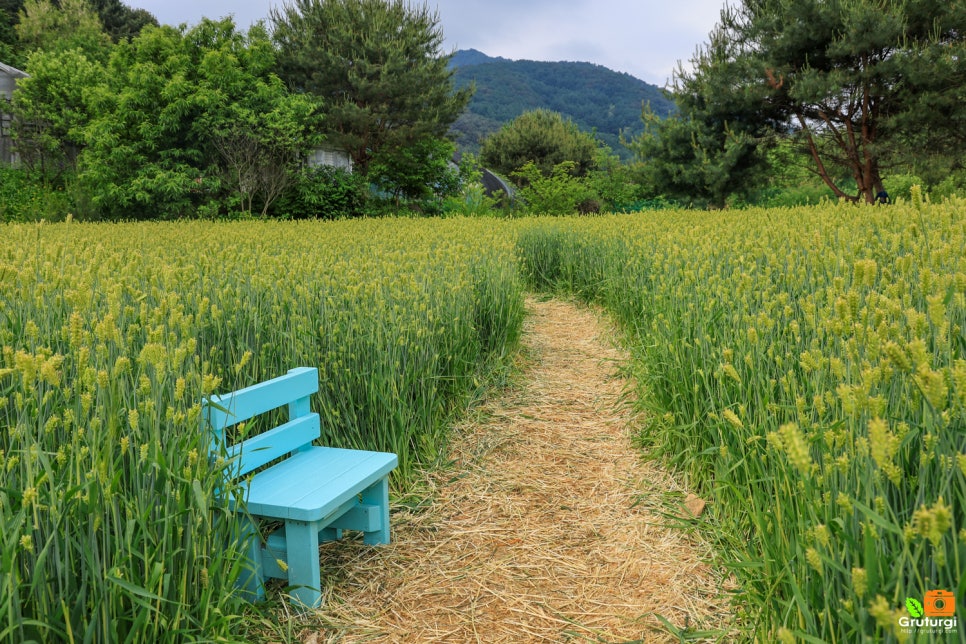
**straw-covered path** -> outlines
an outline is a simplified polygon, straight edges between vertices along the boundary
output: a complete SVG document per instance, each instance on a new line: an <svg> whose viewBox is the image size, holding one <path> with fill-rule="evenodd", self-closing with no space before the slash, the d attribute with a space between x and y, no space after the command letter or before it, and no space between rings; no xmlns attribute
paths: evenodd
<svg viewBox="0 0 966 644"><path fill-rule="evenodd" d="M393 544L378 549L344 542L323 546L325 604L319 615L326 628L303 633L303 641L467 642L677 641L662 624L657 614L679 627L726 629L727 606L720 580L702 560L702 547L682 532L664 527L667 512L683 512L684 491L659 467L644 462L632 441L634 414L624 399L627 385L618 374L623 355L609 340L614 333L592 309L557 300L530 300L523 339L525 363L515 385L484 405L473 421L460 427L452 448L453 465L432 476L429 506L414 510L398 508L393 513Z"/></svg>

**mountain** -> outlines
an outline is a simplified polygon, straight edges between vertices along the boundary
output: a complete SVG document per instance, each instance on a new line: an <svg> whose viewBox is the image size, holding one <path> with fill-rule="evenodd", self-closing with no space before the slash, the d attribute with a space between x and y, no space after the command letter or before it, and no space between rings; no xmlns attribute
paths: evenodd
<svg viewBox="0 0 966 644"><path fill-rule="evenodd" d="M620 143L620 132L633 136L642 131L641 114L642 105L648 101L657 114L666 116L676 109L659 88L635 77L587 62L543 62L492 57L476 50L457 50L449 62L454 71L454 83L459 88L475 83L476 91L465 112L453 125L452 132L461 150L478 152L480 140L526 111L543 108L558 112L569 118L583 130L596 132L599 139L624 157L628 152Z"/></svg>
<svg viewBox="0 0 966 644"><path fill-rule="evenodd" d="M501 57L492 57L475 49L470 49L466 50L459 50L455 52L450 61L450 66L458 68L493 62L514 62L509 59Z"/></svg>

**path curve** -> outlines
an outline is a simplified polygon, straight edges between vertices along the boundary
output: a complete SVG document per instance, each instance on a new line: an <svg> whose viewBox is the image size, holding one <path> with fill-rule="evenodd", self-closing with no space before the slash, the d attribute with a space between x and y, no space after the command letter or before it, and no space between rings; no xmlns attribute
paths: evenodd
<svg viewBox="0 0 966 644"><path fill-rule="evenodd" d="M702 561L700 547L681 532L662 527L665 513L686 494L664 470L642 461L631 439L634 415L622 398L626 386L617 369L626 356L608 340L615 334L592 309L559 300L540 301L530 297L523 341L524 368L518 384L485 405L475 420L459 428L452 449L453 466L432 476L431 505L418 511L394 510L392 544L378 549L344 542L323 546L324 609L318 614L327 628L311 632L304 641L467 642L674 641L655 614L659 614L678 627L722 628L728 613L719 578Z"/></svg>

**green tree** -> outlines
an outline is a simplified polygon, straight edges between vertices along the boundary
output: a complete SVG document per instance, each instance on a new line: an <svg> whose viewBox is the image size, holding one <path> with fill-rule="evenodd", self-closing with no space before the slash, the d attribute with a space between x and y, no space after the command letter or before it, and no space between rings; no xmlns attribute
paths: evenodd
<svg viewBox="0 0 966 644"><path fill-rule="evenodd" d="M697 205L723 209L733 194L745 194L760 183L764 165L759 144L761 140L748 131L733 128L730 123L711 117L698 106L682 100L680 112L663 120L647 109L643 112L644 132L628 144L639 160L638 175L647 197L666 197L689 206Z"/></svg>
<svg viewBox="0 0 966 644"><path fill-rule="evenodd" d="M594 169L587 174L587 183L599 201L598 205L600 210L608 212L627 212L633 210L642 199L641 190L637 177L640 171L640 163L625 163L621 161L620 157L608 148L602 148L598 153Z"/></svg>
<svg viewBox="0 0 966 644"><path fill-rule="evenodd" d="M273 215L286 218L311 218L334 219L360 217L368 214L367 207L369 199L369 184L365 178L344 168L322 165L313 167L303 167L298 173L296 183L284 193L273 208Z"/></svg>
<svg viewBox="0 0 966 644"><path fill-rule="evenodd" d="M272 10L273 37L278 47L279 74L295 91L312 93L322 98L325 105L326 133L331 143L347 151L353 160L354 171L366 176L374 159L378 156L386 167L389 154L409 149L408 156L421 148L431 153L435 146L427 141L444 138L450 126L464 109L471 95L471 90L454 91L448 56L441 53L443 38L437 13L425 6L411 6L399 0L294 0Z"/></svg>
<svg viewBox="0 0 966 644"><path fill-rule="evenodd" d="M188 216L200 209L219 212L219 204L228 199L247 212L257 204L264 213L284 187L286 172L293 172L296 161L316 143L318 105L311 97L292 95L274 72L274 50L264 28L255 26L246 35L237 31L232 20L205 20L185 33L171 27L147 27L135 39L117 44L110 60L106 82L98 89L94 105L97 115L85 130L87 146L79 160L79 179L99 213L115 217L146 218Z"/></svg>
<svg viewBox="0 0 966 644"><path fill-rule="evenodd" d="M25 65L25 60L21 56L18 50L18 38L16 32L19 12L22 6L22 0L0 0L0 62L20 68Z"/></svg>
<svg viewBox="0 0 966 644"><path fill-rule="evenodd" d="M725 10L707 53L718 63L683 76L685 86L697 88L706 104L705 114L743 133L742 122L752 121L770 126L774 134L799 140L810 156L816 172L836 197L871 202L883 188L882 174L890 159L909 154L909 143L945 145L950 149L962 143L966 127L966 108L963 101L966 82L966 4L944 0L912 0L889 2L878 0L746 0ZM842 168L857 192L850 195L839 178Z"/></svg>
<svg viewBox="0 0 966 644"><path fill-rule="evenodd" d="M104 29L115 42L136 36L142 28L148 25L158 26L156 18L145 9L133 9L119 0L88 0L89 7L96 12ZM26 0L0 0L0 61L20 67L25 66L25 56L21 57L17 52L20 45L15 29L19 21L19 14L25 9ZM60 8L64 5L61 0L51 0L54 8Z"/></svg>
<svg viewBox="0 0 966 644"><path fill-rule="evenodd" d="M519 196L525 205L526 210L532 213L542 215L563 215L572 214L581 209L581 205L596 200L596 196L586 179L575 176L576 163L572 161L564 161L555 166L548 176L532 162L528 162L510 176L523 186L519 191Z"/></svg>
<svg viewBox="0 0 966 644"><path fill-rule="evenodd" d="M159 26L156 18L148 10L131 8L119 0L88 0L89 4L98 14L105 30L111 37L114 42L135 37L147 25Z"/></svg>
<svg viewBox="0 0 966 644"><path fill-rule="evenodd" d="M592 135L581 131L578 126L558 113L543 108L524 113L484 140L480 155L481 162L488 168L503 175L512 175L530 162L546 177L550 177L561 163L570 162L569 171L575 176L585 176L594 166L600 145ZM527 174L517 175L515 181L526 181Z"/></svg>
<svg viewBox="0 0 966 644"><path fill-rule="evenodd" d="M736 60L740 49L720 27L711 32L709 43L698 49L691 61L692 72L679 65L673 76L670 92L678 108L678 112L663 119L646 105L642 113L644 132L628 144L642 164L641 180L649 197L666 197L688 205L705 205L715 208L724 207L732 195L742 196L753 191L760 185L766 164L766 148L773 140L772 129L774 124L756 107L764 96L759 88L753 86L742 92L734 92L730 85L732 78L743 76L742 62Z"/></svg>
<svg viewBox="0 0 966 644"><path fill-rule="evenodd" d="M46 183L62 185L64 177L75 169L77 159L84 146L86 129L94 115L91 91L106 82L105 67L78 49L39 51L32 53L27 62L28 77L20 80L13 100L14 133L17 149L26 168Z"/></svg>
<svg viewBox="0 0 966 644"><path fill-rule="evenodd" d="M41 50L48 51L64 51L72 49L80 49L90 58L103 62L108 58L112 42L110 37L104 30L98 15L85 0L61 0L58 6L50 0L26 0L19 14L19 19L16 29L22 47L29 52Z"/></svg>
<svg viewBox="0 0 966 644"><path fill-rule="evenodd" d="M459 170L452 165L452 160L455 150L455 145L449 141L427 137L400 150L393 150L386 154L376 155L370 167L369 178L380 188L389 192L397 204L403 199L411 200L424 203L414 205L425 208L430 200L437 200L455 193L459 187Z"/></svg>
<svg viewBox="0 0 966 644"><path fill-rule="evenodd" d="M314 144L321 142L321 136L311 129L311 124L318 121L318 103L307 95L287 95L280 81L276 83L256 83L254 88L262 93L244 102L239 101L225 106L223 112L212 115L211 139L220 156L220 174L225 186L233 191L243 213L252 213L256 203L261 205L261 216L267 215L273 203L289 188L297 182L306 151Z"/></svg>

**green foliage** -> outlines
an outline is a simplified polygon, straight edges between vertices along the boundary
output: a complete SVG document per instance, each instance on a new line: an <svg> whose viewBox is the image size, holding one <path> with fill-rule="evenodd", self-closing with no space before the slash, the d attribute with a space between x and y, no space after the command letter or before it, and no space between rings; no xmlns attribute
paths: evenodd
<svg viewBox="0 0 966 644"><path fill-rule="evenodd" d="M547 110L540 109L520 115L484 141L480 155L482 164L496 173L510 176L530 162L545 176L550 176L558 165L565 162L572 163L571 172L577 176L585 176L594 166L597 157L599 145L592 135L582 132L573 121L564 118L561 114Z"/></svg>
<svg viewBox="0 0 966 644"><path fill-rule="evenodd" d="M811 158L803 148L791 139L781 139L768 148L766 156L767 164L763 171L762 179L767 181L767 185L762 181L759 188L750 190L747 194L729 200L729 206L738 206L753 205L776 208L818 204L824 199L834 198L833 193L821 180L810 166Z"/></svg>
<svg viewBox="0 0 966 644"><path fill-rule="evenodd" d="M692 59L693 71L677 70L672 93L681 112L665 120L645 110L645 132L629 144L645 165L641 175L645 194L667 196L685 203L718 207L754 202L777 205L814 202L824 196L871 202L886 186L889 171L923 176L919 169L929 170L929 180L938 184L962 166L955 152L966 138L966 111L962 89L966 80L963 32L966 27L966 10L959 3L882 3L871 0L836 2L785 0L764 3L751 0L726 8L709 40ZM773 180L776 163L767 156L775 145L788 146L781 154L807 164L813 174ZM816 177L825 185L825 191L816 185Z"/></svg>
<svg viewBox="0 0 966 644"><path fill-rule="evenodd" d="M317 105L310 97L290 94L273 72L274 52L265 30L255 26L246 34L237 32L231 18L216 22L205 20L185 33L170 27L148 27L134 40L117 44L112 55L105 83L96 89L95 116L85 130L87 146L79 161L79 181L91 196L93 206L109 217L146 218L191 216L200 205L210 214L213 204L235 203L239 211L250 212L256 202L264 213L289 184L297 161L317 142Z"/></svg>
<svg viewBox="0 0 966 644"><path fill-rule="evenodd" d="M462 154L459 165L459 187L457 192L445 198L443 204L443 215L489 216L495 214L497 207L501 205L500 200L487 195L482 182L482 169L477 158L471 153Z"/></svg>
<svg viewBox="0 0 966 644"><path fill-rule="evenodd" d="M832 192L824 185L805 185L801 186L770 187L763 189L749 195L746 201L739 199L734 199L728 203L730 207L760 206L768 208L787 208L799 206L816 205L827 199L831 198Z"/></svg>
<svg viewBox="0 0 966 644"><path fill-rule="evenodd" d="M494 216L497 212L498 200L488 196L482 184L477 182L463 183L459 192L444 199L441 214L446 215L461 215L473 217L486 216Z"/></svg>
<svg viewBox="0 0 966 644"><path fill-rule="evenodd" d="M296 183L281 197L272 212L275 216L283 218L306 218L339 219L365 216L368 197L368 184L365 178L343 169L327 166L302 169L298 175Z"/></svg>
<svg viewBox="0 0 966 644"><path fill-rule="evenodd" d="M100 18L86 0L61 0L56 4L50 0L26 0L20 13L16 29L21 46L28 52L43 51L65 51L76 49L83 51L88 57L103 63L109 55L112 42L110 37L104 30Z"/></svg>
<svg viewBox="0 0 966 644"><path fill-rule="evenodd" d="M716 38L705 52L699 52L692 61L697 71L690 75L680 70L676 76L673 95L677 101L680 112L663 119L647 105L643 111L644 132L628 144L642 164L641 180L650 196L666 196L685 204L723 208L733 194L744 195L760 183L764 166L763 123L737 115L747 97L742 96L739 101L727 101L718 83L725 82L732 66L728 59L729 44Z"/></svg>
<svg viewBox="0 0 966 644"><path fill-rule="evenodd" d="M960 171L956 173L949 174L938 183L932 186L931 195L933 200L938 202L945 198L957 196L966 197L966 171Z"/></svg>
<svg viewBox="0 0 966 644"><path fill-rule="evenodd" d="M922 187L924 183L922 179L916 175L906 174L892 174L883 180L883 187L889 196L890 200L902 199L908 201L912 200L912 190L913 186L918 186Z"/></svg>
<svg viewBox="0 0 966 644"><path fill-rule="evenodd" d="M248 97L232 96L217 113L209 115L211 140L220 157L220 173L223 184L233 191L242 212L253 213L255 203L261 203L261 215L266 216L273 202L297 179L306 151L321 142L322 138L317 129L321 120L318 116L319 105L312 96L301 94L289 94L277 78L253 79Z"/></svg>
<svg viewBox="0 0 966 644"><path fill-rule="evenodd" d="M656 87L626 74L613 71L601 66L583 62L543 62L492 58L473 50L456 52L451 62L456 69L454 80L457 87L477 88L465 112L454 124L453 133L461 150L477 151L482 140L525 112L543 109L557 112L572 120L582 131L593 132L596 138L621 154L625 152L620 143L622 134L631 135L641 132L640 105L649 102L662 117L674 112L674 104Z"/></svg>
<svg viewBox="0 0 966 644"><path fill-rule="evenodd" d="M157 20L147 10L130 8L120 0L86 0L87 7L96 13L102 28L114 42L135 37L146 25L158 26ZM26 54L17 36L16 28L20 20L20 15L28 5L27 0L0 0L0 61L21 68L26 64ZM55 7L61 7L67 13L76 11L77 3L73 3L75 9L70 8L70 3L63 3L58 0L53 3ZM55 48L65 48L50 37L40 34L44 40L53 44ZM68 40L76 39L76 34L64 33ZM54 18L57 22L64 22L64 17Z"/></svg>
<svg viewBox="0 0 966 644"><path fill-rule="evenodd" d="M370 164L378 160L383 171L395 166L402 175L391 180L409 191L414 157L421 148L428 164L436 153L432 141L442 139L469 99L470 90L454 91L447 56L442 54L443 37L437 13L422 5L411 5L400 0L295 0L271 11L274 39L278 48L278 74L295 90L316 95L323 100L329 141L350 154L355 171L368 176ZM389 158L395 152L411 157L393 160Z"/></svg>
<svg viewBox="0 0 966 644"><path fill-rule="evenodd" d="M458 170L451 165L455 147L451 142L442 139L424 138L412 142L398 149L384 150L373 156L368 177L377 188L390 194L393 200L398 203L402 200L426 204L454 194L458 189L459 181Z"/></svg>
<svg viewBox="0 0 966 644"><path fill-rule="evenodd" d="M511 175L522 184L518 194L527 212L548 215L560 215L573 214L585 206L591 211L599 211L599 205L595 208L589 206L597 197L584 178L575 176L576 164L571 161L565 161L556 165L548 177L531 161Z"/></svg>
<svg viewBox="0 0 966 644"><path fill-rule="evenodd" d="M698 89L707 113L732 127L744 121L770 127L777 136L796 136L812 155L814 169L837 197L872 202L881 189L884 170L890 158L909 159L935 144L954 149L966 134L966 109L962 100L966 74L963 33L966 28L966 10L961 3L927 2L884 3L874 0L827 2L820 0L781 0L765 3L750 0L726 9L708 47L699 54L695 73L680 75L685 85ZM856 185L856 194L850 194L840 186L840 170ZM700 64L706 58L719 63L709 66Z"/></svg>
<svg viewBox="0 0 966 644"><path fill-rule="evenodd" d="M96 11L103 25L105 31L110 35L114 42L135 37L147 26L159 26L157 19L148 10L132 8L120 0L87 0L88 4Z"/></svg>
<svg viewBox="0 0 966 644"><path fill-rule="evenodd" d="M18 21L18 12L22 5L22 0L0 0L0 62L19 68L23 67L25 60L18 46L18 40L15 27Z"/></svg>
<svg viewBox="0 0 966 644"><path fill-rule="evenodd" d="M26 170L0 165L0 223L9 222L58 221L64 219L71 210L71 200L68 192L60 187L54 188L30 175Z"/></svg>
<svg viewBox="0 0 966 644"><path fill-rule="evenodd" d="M208 113L206 102L218 99L200 90L196 83L207 34L215 25L203 22L197 39L186 40L178 30L168 27L145 29L138 38L117 45L111 58L106 82L97 93L96 116L87 129L87 147L80 163L80 181L91 194L93 204L109 217L153 218L190 215L198 204L208 200L210 192L219 190L216 177L207 172L203 143L208 132L199 121ZM226 82L234 77L224 76Z"/></svg>
<svg viewBox="0 0 966 644"><path fill-rule="evenodd" d="M15 143L23 163L36 177L59 187L63 187L63 175L75 171L77 158L85 143L85 129L96 114L92 101L92 91L106 83L106 72L103 66L79 49L36 51L29 57L26 71L30 76L19 80L13 103Z"/></svg>
<svg viewBox="0 0 966 644"><path fill-rule="evenodd" d="M601 201L599 210L603 212L631 212L638 209L636 205L641 201L642 188L638 181L642 169L640 163L623 163L617 155L606 149L600 149L593 169L587 174L587 184L590 190Z"/></svg>

